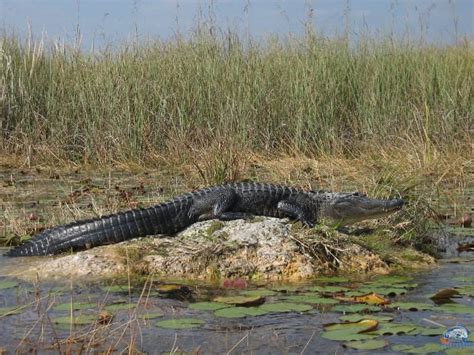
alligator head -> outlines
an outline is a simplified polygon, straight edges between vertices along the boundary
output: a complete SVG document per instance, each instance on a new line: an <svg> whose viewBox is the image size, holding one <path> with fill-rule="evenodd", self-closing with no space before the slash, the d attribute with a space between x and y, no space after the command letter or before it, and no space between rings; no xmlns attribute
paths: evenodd
<svg viewBox="0 0 474 355"><path fill-rule="evenodd" d="M320 206L319 218L331 220L342 225L349 224L365 220L383 217L401 209L404 203L402 199L381 200L377 199L371 199L358 193L324 193L323 202ZM320 196L321 199L321 192L319 192Z"/></svg>

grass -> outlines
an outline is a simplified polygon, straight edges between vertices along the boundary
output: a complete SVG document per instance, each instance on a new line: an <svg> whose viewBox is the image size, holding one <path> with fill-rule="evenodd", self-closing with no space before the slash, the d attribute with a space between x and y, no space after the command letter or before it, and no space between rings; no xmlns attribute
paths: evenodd
<svg viewBox="0 0 474 355"><path fill-rule="evenodd" d="M378 41L367 38L350 45L346 40L321 38L309 31L303 38L271 39L263 43L245 43L235 34L211 35L202 29L188 38L177 37L174 41L124 45L120 50L90 54L75 49L32 40L25 42L6 34L0 36L1 60L0 84L2 88L0 152L5 155L16 155L29 164L45 162L64 165L69 162L99 166L126 163L153 166L171 160L174 165L191 164L206 183L240 179L251 155L294 155L314 157L325 155L351 157L400 149L428 160L441 153L469 151L472 125L472 74L474 67L472 46L467 40L449 47L437 47L406 41Z"/></svg>

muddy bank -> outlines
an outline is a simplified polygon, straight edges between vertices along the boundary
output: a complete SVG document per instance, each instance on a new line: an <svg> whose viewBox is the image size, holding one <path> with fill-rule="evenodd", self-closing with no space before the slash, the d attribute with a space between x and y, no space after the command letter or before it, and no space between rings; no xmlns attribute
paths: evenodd
<svg viewBox="0 0 474 355"><path fill-rule="evenodd" d="M433 258L415 250L394 245L388 250L384 247L384 253L379 253L371 246L378 237L385 247L397 230L380 225L370 234L357 236L341 233L328 226L321 226L311 229L302 228L301 224L279 219L259 217L249 221L239 220L226 222L216 221L208 221L197 223L173 237L148 237L112 245L99 247L69 255L55 257L21 258L27 262L21 267L17 264L14 270L15 276L26 278L37 277L44 279L85 278L89 279L106 278L127 274L138 275L154 274L164 278L184 278L206 280L210 281L231 278L243 278L251 280L277 280L294 281L309 278L316 275L337 272L352 272L385 274L395 269L406 268L423 268L435 263Z"/></svg>

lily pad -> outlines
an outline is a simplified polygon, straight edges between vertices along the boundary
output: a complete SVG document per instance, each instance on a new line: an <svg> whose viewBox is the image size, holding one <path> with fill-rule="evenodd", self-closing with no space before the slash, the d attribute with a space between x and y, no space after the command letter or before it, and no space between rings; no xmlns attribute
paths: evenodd
<svg viewBox="0 0 474 355"><path fill-rule="evenodd" d="M263 297L275 295L278 292L267 289L257 289L255 290L250 290L244 291L240 293L241 295L250 296L259 296Z"/></svg>
<svg viewBox="0 0 474 355"><path fill-rule="evenodd" d="M412 324L406 324L388 323L385 323L381 324L380 328L375 330L371 332L371 334L384 335L398 335L411 333L417 329L417 326Z"/></svg>
<svg viewBox="0 0 474 355"><path fill-rule="evenodd" d="M301 289L299 286L291 285L277 285L270 288L270 289L277 292L281 292L285 293L301 291Z"/></svg>
<svg viewBox="0 0 474 355"><path fill-rule="evenodd" d="M215 311L214 314L215 315L219 317L230 318L241 318L249 316L258 316L263 315L268 313L269 312L265 310L260 308L250 307L228 307L230 308L226 308L220 309Z"/></svg>
<svg viewBox="0 0 474 355"><path fill-rule="evenodd" d="M353 305L337 305L332 308L332 312L333 311L348 313L355 313L363 311L367 311L376 312L381 311L381 308L378 306L374 306L362 304L355 304Z"/></svg>
<svg viewBox="0 0 474 355"><path fill-rule="evenodd" d="M361 334L354 332L350 329L346 330L342 330L328 331L321 333L321 337L329 340L342 341L356 341L373 339L377 336L375 335L365 334Z"/></svg>
<svg viewBox="0 0 474 355"><path fill-rule="evenodd" d="M147 313L139 315L138 318L144 320L148 320L158 318L163 316L163 313L155 312L149 312L151 313Z"/></svg>
<svg viewBox="0 0 474 355"><path fill-rule="evenodd" d="M199 302L191 304L189 306L190 309L212 311L229 307L231 307L231 305L223 303L217 302Z"/></svg>
<svg viewBox="0 0 474 355"><path fill-rule="evenodd" d="M0 307L0 316L8 316L21 313L21 309L19 307L15 307L16 306L12 307Z"/></svg>
<svg viewBox="0 0 474 355"><path fill-rule="evenodd" d="M358 296L364 295L368 293L367 290L351 290L353 291L348 291L344 293L344 295L349 297Z"/></svg>
<svg viewBox="0 0 474 355"><path fill-rule="evenodd" d="M469 285L467 286L455 287L455 290L458 291L459 294L466 296L474 297L474 286Z"/></svg>
<svg viewBox="0 0 474 355"><path fill-rule="evenodd" d="M57 317L52 319L53 322L59 324L66 324L85 325L90 324L96 321L98 316L94 315L82 314L83 315L79 315L72 317L71 316Z"/></svg>
<svg viewBox="0 0 474 355"><path fill-rule="evenodd" d="M446 330L446 328L439 327L437 328L422 327L418 327L417 329L417 333L421 335L428 336L435 336L442 335Z"/></svg>
<svg viewBox="0 0 474 355"><path fill-rule="evenodd" d="M408 289L412 290L410 289L414 289L419 285L416 283L402 283L398 284L399 283L395 284L396 288L403 288Z"/></svg>
<svg viewBox="0 0 474 355"><path fill-rule="evenodd" d="M347 342L343 344L346 347L355 349L360 350L372 350L379 349L383 348L388 345L388 342L384 340L379 340L375 339L373 340L359 341L355 341Z"/></svg>
<svg viewBox="0 0 474 355"><path fill-rule="evenodd" d="M349 278L340 276L321 276L314 279L312 280L314 281L323 282L334 283L349 282L350 280Z"/></svg>
<svg viewBox="0 0 474 355"><path fill-rule="evenodd" d="M371 304L376 305L384 305L390 302L377 294L372 292L373 293L370 293L358 296L346 297L348 296L342 297L336 297L337 299L348 302L361 303Z"/></svg>
<svg viewBox="0 0 474 355"><path fill-rule="evenodd" d="M395 297L401 295L403 295L407 293L407 290L402 288L378 288L373 291L381 295L391 297Z"/></svg>
<svg viewBox="0 0 474 355"><path fill-rule="evenodd" d="M116 302L118 303L115 303L105 306L104 309L111 312L121 310L125 310L132 309L136 307L136 304L132 303Z"/></svg>
<svg viewBox="0 0 474 355"><path fill-rule="evenodd" d="M404 310L414 311L429 310L433 308L433 306L429 304L417 302L398 302L390 304L390 307L399 309Z"/></svg>
<svg viewBox="0 0 474 355"><path fill-rule="evenodd" d="M50 294L57 296L61 295L68 291L68 289L64 287L53 287L46 291Z"/></svg>
<svg viewBox="0 0 474 355"><path fill-rule="evenodd" d="M370 283L375 284L375 283L379 284L388 285L404 283L413 280L413 277L400 275L384 275L386 276L382 276L378 277L370 282Z"/></svg>
<svg viewBox="0 0 474 355"><path fill-rule="evenodd" d="M416 347L411 345L399 344L391 346L392 350L406 353L417 354L425 354L441 352L447 348L439 344L433 343L429 343L420 347Z"/></svg>
<svg viewBox="0 0 474 355"><path fill-rule="evenodd" d="M410 290L415 288L419 285L415 283L393 283L373 282L366 282L362 287L362 288L367 289L375 288L376 289L404 289L405 291Z"/></svg>
<svg viewBox="0 0 474 355"><path fill-rule="evenodd" d="M407 290L403 288L387 287L376 286L371 287L367 285L357 290L365 293L370 293L372 292L380 295L385 296L393 297L405 294L407 293Z"/></svg>
<svg viewBox="0 0 474 355"><path fill-rule="evenodd" d="M319 296L311 294L306 294L302 295L295 295L283 297L287 300L295 302L300 302L314 304L336 304L340 303L338 300L330 298L319 297Z"/></svg>
<svg viewBox="0 0 474 355"><path fill-rule="evenodd" d="M178 319L172 319L159 321L155 324L157 327L171 329L187 329L199 327L203 325L204 321L199 319L193 318L182 318Z"/></svg>
<svg viewBox="0 0 474 355"><path fill-rule="evenodd" d="M130 285L113 285L109 286L102 286L101 288L104 292L109 293L130 293L128 292L132 289L128 286Z"/></svg>
<svg viewBox="0 0 474 355"><path fill-rule="evenodd" d="M241 296L237 295L239 296L228 296L216 297L213 301L227 304L239 306L244 307L249 307L259 305L265 302L265 298L260 296Z"/></svg>
<svg viewBox="0 0 474 355"><path fill-rule="evenodd" d="M380 322L392 321L393 317L392 316L382 315L371 315L355 314L351 314L349 315L345 315L338 318L343 321L353 322L357 322L364 319L372 319L377 321Z"/></svg>
<svg viewBox="0 0 474 355"><path fill-rule="evenodd" d="M265 304L259 307L259 309L270 312L303 312L308 311L313 309L314 308L308 305L294 303L280 302L276 302L278 303Z"/></svg>
<svg viewBox="0 0 474 355"><path fill-rule="evenodd" d="M468 347L464 348L460 348L462 349L454 348L449 348L445 350L445 354L448 355L472 355L472 347Z"/></svg>
<svg viewBox="0 0 474 355"><path fill-rule="evenodd" d="M4 280L0 280L0 290L2 290L16 287L20 284L17 281L5 279Z"/></svg>
<svg viewBox="0 0 474 355"><path fill-rule="evenodd" d="M347 291L351 290L349 288L340 286L316 286L308 288L308 291L314 292L325 293L338 293Z"/></svg>
<svg viewBox="0 0 474 355"><path fill-rule="evenodd" d="M54 307L53 306L53 310L58 311L67 311L74 310L89 309L93 309L97 308L97 304L88 302L75 302L73 303L67 302L65 303L59 304Z"/></svg>
<svg viewBox="0 0 474 355"><path fill-rule="evenodd" d="M434 308L434 310L451 313L474 314L474 307L470 307L466 305L455 303L450 304L446 303L448 304L444 304L441 306Z"/></svg>
<svg viewBox="0 0 474 355"><path fill-rule="evenodd" d="M324 325L325 332L326 331L351 330L351 331L356 333L367 332L376 329L379 323L375 320L369 319L364 319L359 321L355 322L335 323Z"/></svg>

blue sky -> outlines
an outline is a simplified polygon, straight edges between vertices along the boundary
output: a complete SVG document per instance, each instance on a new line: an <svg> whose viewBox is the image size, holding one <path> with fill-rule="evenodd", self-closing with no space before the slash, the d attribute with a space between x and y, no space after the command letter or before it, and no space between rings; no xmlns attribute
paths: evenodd
<svg viewBox="0 0 474 355"><path fill-rule="evenodd" d="M0 28L25 36L29 24L36 36L43 34L52 39L60 39L70 42L74 41L77 27L81 28L82 48L89 48L94 44L97 48L107 44L116 44L135 37L142 38L159 37L163 39L169 38L178 30L183 34L189 33L199 20L211 16L221 29L230 29L245 35L250 34L253 38L260 39L270 35L301 34L305 23L310 17L310 23L317 31L329 36L343 33L348 22L352 39L366 32L375 35L393 34L418 39L422 36L429 42L445 44L454 43L457 35L473 37L474 0L316 0L312 1L280 0L220 0L208 1L186 0L181 1L161 0L114 0L0 0Z"/></svg>

